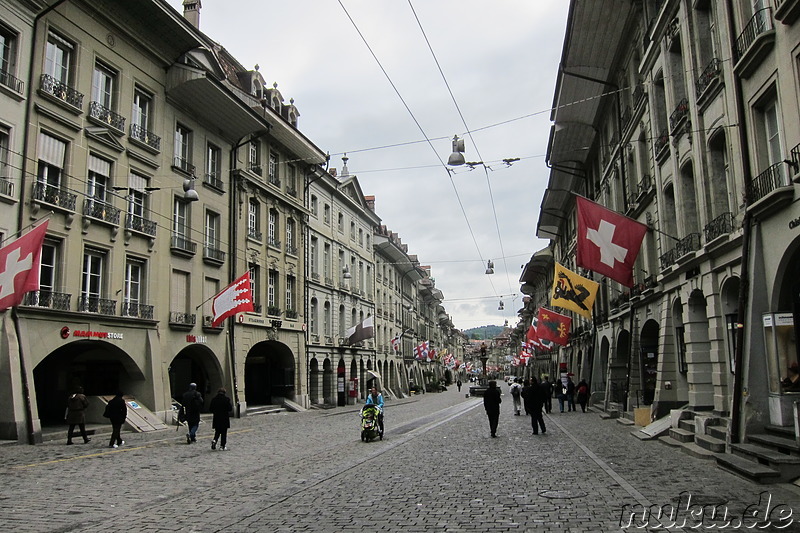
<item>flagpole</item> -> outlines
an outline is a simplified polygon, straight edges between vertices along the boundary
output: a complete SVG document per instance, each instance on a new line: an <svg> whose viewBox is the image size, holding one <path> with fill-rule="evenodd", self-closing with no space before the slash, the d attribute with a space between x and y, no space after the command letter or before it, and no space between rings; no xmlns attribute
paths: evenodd
<svg viewBox="0 0 800 533"><path fill-rule="evenodd" d="M35 221L23 227L18 231L7 236L7 238L14 238L17 236L21 235L24 231L37 225L54 214L54 211L51 210Z"/></svg>

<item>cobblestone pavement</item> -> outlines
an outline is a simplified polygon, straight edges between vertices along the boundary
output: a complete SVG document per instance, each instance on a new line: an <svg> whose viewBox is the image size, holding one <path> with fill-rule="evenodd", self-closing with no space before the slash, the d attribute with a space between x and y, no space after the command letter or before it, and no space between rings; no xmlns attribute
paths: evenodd
<svg viewBox="0 0 800 533"><path fill-rule="evenodd" d="M387 402L385 440L362 444L359 437L357 407L257 416L234 420L229 436L229 452L210 450L211 424L202 424L197 445L186 445L183 431L169 430L146 434L125 433L126 444L118 449L104 448L108 436L97 435L90 444L66 446L60 441L35 446L9 445L0 447L0 531L260 532L298 532L394 531L413 532L538 531L548 532L649 531L800 531L800 489L792 485L758 485L721 470L711 461L698 459L654 441L642 442L630 435L630 428L592 413L557 413L545 416L547 434L532 436L529 417L512 415L510 396L505 393L497 439L491 439L480 399L468 398L454 389ZM688 513L660 521L643 510L651 506L682 507L688 501L696 511L701 505L717 506L717 519L727 509L727 527L696 527ZM749 505L760 513L741 524L741 515ZM771 523L763 516L769 507Z"/></svg>

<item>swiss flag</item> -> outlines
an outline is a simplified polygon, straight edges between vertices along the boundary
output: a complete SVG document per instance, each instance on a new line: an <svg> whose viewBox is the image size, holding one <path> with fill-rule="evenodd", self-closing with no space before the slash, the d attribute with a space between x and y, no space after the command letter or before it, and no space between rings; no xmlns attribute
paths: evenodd
<svg viewBox="0 0 800 533"><path fill-rule="evenodd" d="M0 249L0 312L20 304L26 292L39 289L40 266L42 245L47 231L48 221L45 222L6 246Z"/></svg>
<svg viewBox="0 0 800 533"><path fill-rule="evenodd" d="M578 238L577 243L576 264L610 278L630 288L634 285L633 274L634 263L639 253L642 241L647 230L647 226L577 195Z"/></svg>
<svg viewBox="0 0 800 533"><path fill-rule="evenodd" d="M536 330L538 335L541 340L549 340L563 346L567 345L569 341L569 335L572 319L566 316L544 308L540 307L538 311L538 325Z"/></svg>
<svg viewBox="0 0 800 533"><path fill-rule="evenodd" d="M240 312L254 311L253 298L252 299L250 274L249 271L233 282L214 297L212 304L212 308L213 318L212 327L216 327L226 318Z"/></svg>

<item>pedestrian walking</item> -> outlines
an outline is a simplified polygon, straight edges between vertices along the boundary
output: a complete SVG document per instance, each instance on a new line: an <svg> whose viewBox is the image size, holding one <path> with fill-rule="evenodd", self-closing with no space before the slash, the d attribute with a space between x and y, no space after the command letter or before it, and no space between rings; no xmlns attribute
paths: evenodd
<svg viewBox="0 0 800 533"><path fill-rule="evenodd" d="M541 385L543 391L545 412L550 415L552 406L553 384L549 381L549 377L545 376L544 380Z"/></svg>
<svg viewBox="0 0 800 533"><path fill-rule="evenodd" d="M203 398L199 391L196 390L197 387L195 383L190 383L189 388L183 395L182 399L183 408L188 430L186 438L188 444L196 443L196 433L198 429L200 420L200 414L203 404Z"/></svg>
<svg viewBox="0 0 800 533"><path fill-rule="evenodd" d="M493 438L497 437L497 430L500 412L500 405L502 402L500 390L495 380L490 380L488 384L488 388L485 392L483 398L484 407L489 421L491 436Z"/></svg>
<svg viewBox="0 0 800 533"><path fill-rule="evenodd" d="M566 399L566 387L563 381L555 381L554 384L554 394L557 400L558 400L560 412L563 413L564 411L564 403Z"/></svg>
<svg viewBox="0 0 800 533"><path fill-rule="evenodd" d="M107 404L103 416L109 419L112 427L112 432L109 443L109 448L117 448L125 443L121 437L121 429L127 417L127 406L124 400L122 392L118 392Z"/></svg>
<svg viewBox="0 0 800 533"><path fill-rule="evenodd" d="M568 411L576 411L575 400L575 385L570 376L567 377L566 392L566 397L568 405Z"/></svg>
<svg viewBox="0 0 800 533"><path fill-rule="evenodd" d="M230 415L233 410L231 399L227 397L225 388L220 388L216 396L211 400L209 409L213 415L212 426L215 432L211 445L212 450L216 449L218 441L220 445L220 450L227 451L227 432L230 426Z"/></svg>
<svg viewBox="0 0 800 533"><path fill-rule="evenodd" d="M522 386L520 383L520 378L515 378L515 379L510 388L511 395L513 400L513 407L515 416L520 416L521 408L522 408L521 397Z"/></svg>
<svg viewBox="0 0 800 533"><path fill-rule="evenodd" d="M533 435L538 435L540 427L542 434L546 433L546 427L543 419L544 391L536 377L532 377L529 384L523 389L522 393L525 404L525 408L531 419L531 423Z"/></svg>
<svg viewBox="0 0 800 533"><path fill-rule="evenodd" d="M89 405L88 399L83 393L83 387L77 387L76 391L68 398L67 405L66 421L69 425L67 442L66 445L73 445L72 441L74 430L76 425L78 426L84 443L88 443L91 439L87 436L85 426L85 410Z"/></svg>
<svg viewBox="0 0 800 533"><path fill-rule="evenodd" d="M589 387L584 378L579 383L577 387L577 401L581 407L583 412L585 413L589 397Z"/></svg>
<svg viewBox="0 0 800 533"><path fill-rule="evenodd" d="M460 379L458 379L456 385L457 383L457 387L459 393L460 392L462 385L462 383Z"/></svg>

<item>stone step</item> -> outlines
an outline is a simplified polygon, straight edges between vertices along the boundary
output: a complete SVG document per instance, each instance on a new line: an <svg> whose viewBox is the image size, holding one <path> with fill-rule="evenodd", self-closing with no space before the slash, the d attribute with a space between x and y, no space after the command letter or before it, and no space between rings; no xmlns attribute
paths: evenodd
<svg viewBox="0 0 800 533"><path fill-rule="evenodd" d="M766 425L764 429L765 433L774 435L794 440L795 438L795 431L793 426Z"/></svg>
<svg viewBox="0 0 800 533"><path fill-rule="evenodd" d="M754 458L759 462L763 464L765 463L773 467L780 465L795 465L800 467L800 456L780 453L771 448L753 443L743 443L741 444L731 444L731 451L735 454L751 460Z"/></svg>
<svg viewBox="0 0 800 533"><path fill-rule="evenodd" d="M630 426L635 424L634 421L627 418L617 418L616 421L619 424L623 425Z"/></svg>
<svg viewBox="0 0 800 533"><path fill-rule="evenodd" d="M731 471L748 479L761 483L772 483L779 482L781 477L780 472L772 468L744 458L731 454L718 454L716 457L717 464Z"/></svg>
<svg viewBox="0 0 800 533"><path fill-rule="evenodd" d="M722 440L727 440L727 425L716 425L712 426L708 426L706 429L707 434L715 438Z"/></svg>
<svg viewBox="0 0 800 533"><path fill-rule="evenodd" d="M795 440L770 434L752 434L747 437L748 441L755 443L764 445L785 454L791 454L800 455L800 447Z"/></svg>
<svg viewBox="0 0 800 533"><path fill-rule="evenodd" d="M726 444L725 440L720 439L713 437L709 435L695 435L695 441L697 445L703 448L716 453L724 453L726 450Z"/></svg>
<svg viewBox="0 0 800 533"><path fill-rule="evenodd" d="M680 419L678 428L689 431L694 432L695 428L695 424L694 419Z"/></svg>
<svg viewBox="0 0 800 533"><path fill-rule="evenodd" d="M681 450L685 453L697 458L704 459L714 459L718 454L705 448L704 448L693 442L681 443Z"/></svg>
<svg viewBox="0 0 800 533"><path fill-rule="evenodd" d="M670 428L669 432L669 436L674 439L680 442L694 442L695 438L694 432L685 429L677 428Z"/></svg>

